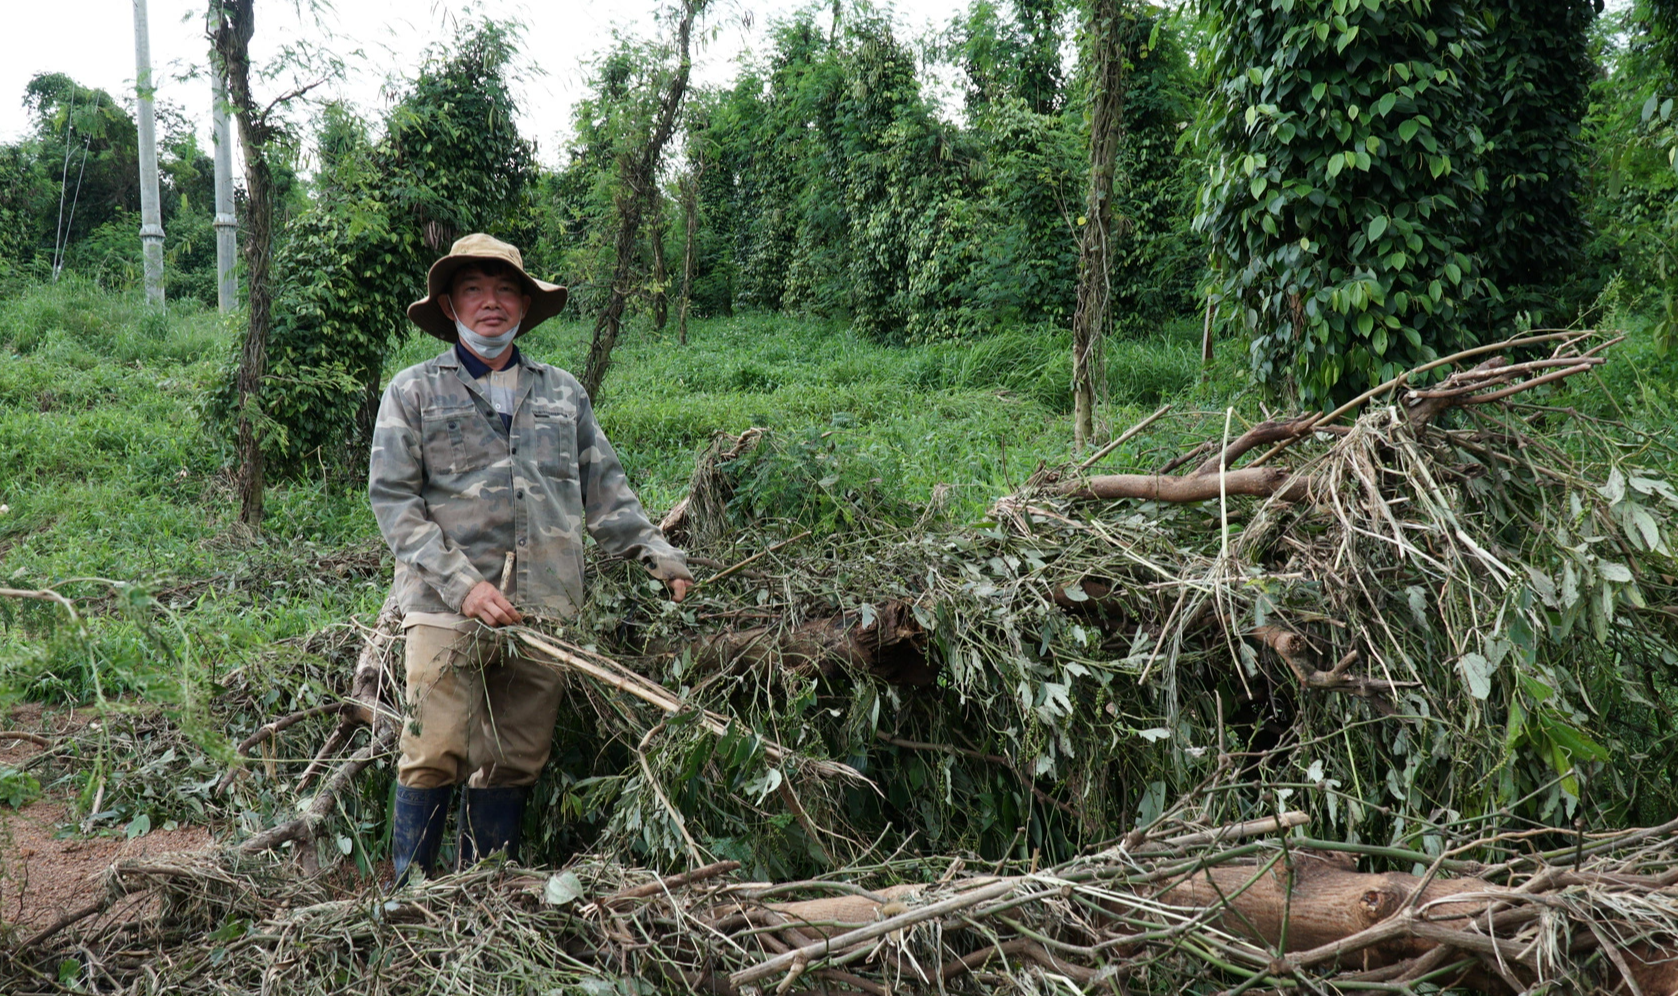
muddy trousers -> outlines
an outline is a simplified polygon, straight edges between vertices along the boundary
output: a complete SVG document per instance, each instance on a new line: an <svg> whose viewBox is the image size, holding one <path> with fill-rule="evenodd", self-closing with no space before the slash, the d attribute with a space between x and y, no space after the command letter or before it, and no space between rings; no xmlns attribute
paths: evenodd
<svg viewBox="0 0 1678 996"><path fill-rule="evenodd" d="M467 782L475 789L532 786L549 756L561 697L560 677L550 669L509 651L508 637L477 626L469 632L417 624L406 629L406 703L397 773L397 784L415 789L443 788Z"/></svg>

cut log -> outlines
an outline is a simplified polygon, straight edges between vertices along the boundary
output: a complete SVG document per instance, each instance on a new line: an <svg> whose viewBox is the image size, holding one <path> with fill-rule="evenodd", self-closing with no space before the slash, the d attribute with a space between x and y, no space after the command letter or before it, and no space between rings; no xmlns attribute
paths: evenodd
<svg viewBox="0 0 1678 996"><path fill-rule="evenodd" d="M1288 957L1272 968L1275 975L1318 966L1372 970L1418 960L1443 947L1481 962L1457 980L1440 980L1442 985L1460 984L1489 993L1517 993L1536 981L1537 944L1511 938L1508 928L1544 915L1537 897L1474 878L1426 880L1406 873L1358 873L1343 856L1298 850L1291 854L1292 872L1279 863L1264 871L1254 866L1225 865L1206 870L1166 889L1161 898L1178 906L1202 909L1223 907L1212 922L1228 932L1274 949L1280 946ZM1623 976L1616 992L1666 996L1678 995L1678 962L1644 944L1612 952ZM1488 929L1488 918L1504 932Z"/></svg>

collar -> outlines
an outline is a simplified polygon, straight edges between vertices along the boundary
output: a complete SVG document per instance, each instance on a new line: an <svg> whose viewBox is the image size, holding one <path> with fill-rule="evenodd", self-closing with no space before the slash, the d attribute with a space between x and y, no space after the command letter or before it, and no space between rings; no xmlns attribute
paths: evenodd
<svg viewBox="0 0 1678 996"><path fill-rule="evenodd" d="M475 380L494 372L491 367L460 344L456 342L453 352L470 377ZM502 369L504 370L521 364L522 358L516 344L509 346L512 351L507 363Z"/></svg>

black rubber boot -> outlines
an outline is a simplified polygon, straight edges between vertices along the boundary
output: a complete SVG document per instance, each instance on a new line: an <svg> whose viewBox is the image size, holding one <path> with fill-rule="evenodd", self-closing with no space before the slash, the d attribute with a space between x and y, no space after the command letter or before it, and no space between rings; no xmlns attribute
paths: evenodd
<svg viewBox="0 0 1678 996"><path fill-rule="evenodd" d="M425 789L397 785L392 820L392 853L394 872L393 888L399 888L406 882L412 869L416 867L428 876L433 873L453 795L453 786Z"/></svg>
<svg viewBox="0 0 1678 996"><path fill-rule="evenodd" d="M480 859L496 852L504 852L507 861L517 860L521 836L522 817L529 790L527 786L467 788L466 795L465 819L462 824L460 848L460 868L470 867Z"/></svg>

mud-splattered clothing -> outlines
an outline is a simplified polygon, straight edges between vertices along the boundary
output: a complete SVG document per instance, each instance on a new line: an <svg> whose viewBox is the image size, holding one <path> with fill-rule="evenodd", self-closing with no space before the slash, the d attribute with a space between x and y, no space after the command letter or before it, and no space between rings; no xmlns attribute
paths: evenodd
<svg viewBox="0 0 1678 996"><path fill-rule="evenodd" d="M584 530L608 553L638 560L659 579L690 578L684 558L649 520L628 483L617 456L596 421L589 398L571 374L520 355L517 393L510 426L504 427L481 384L470 377L453 349L397 374L383 396L373 437L369 471L369 494L378 525L397 562L393 589L405 614L458 613L467 594L482 580L500 584L507 551L515 553L513 580L506 586L509 599L525 613L564 617L572 615L583 600Z"/></svg>

